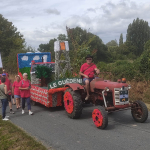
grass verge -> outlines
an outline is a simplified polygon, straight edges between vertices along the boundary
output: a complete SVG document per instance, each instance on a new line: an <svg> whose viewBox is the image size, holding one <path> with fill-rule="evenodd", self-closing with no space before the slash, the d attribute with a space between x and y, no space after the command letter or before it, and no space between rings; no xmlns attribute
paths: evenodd
<svg viewBox="0 0 150 150"><path fill-rule="evenodd" d="M148 109L149 109L150 112L150 104L146 104Z"/></svg>
<svg viewBox="0 0 150 150"><path fill-rule="evenodd" d="M48 149L44 146L42 144L32 137L30 136L18 127L13 124L9 121L3 121L1 115L0 118L0 150L46 150Z"/></svg>

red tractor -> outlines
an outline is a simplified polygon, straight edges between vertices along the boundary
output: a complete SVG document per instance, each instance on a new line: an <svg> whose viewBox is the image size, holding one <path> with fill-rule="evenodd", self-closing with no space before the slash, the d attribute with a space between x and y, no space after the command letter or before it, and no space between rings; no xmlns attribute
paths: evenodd
<svg viewBox="0 0 150 150"><path fill-rule="evenodd" d="M137 122L138 122L142 123L146 121L148 117L148 110L146 106L143 102L138 100L134 102L130 102L129 99L129 91L131 87L131 86L126 83L126 79L124 77L122 80L118 80L118 82L113 82L109 80L104 80L100 78L97 78L90 82L90 97L88 102L92 102L93 104L98 105L97 109L94 109L92 115L93 121L97 128L104 129L107 127L108 123L108 118L107 113L111 112L130 108L133 119ZM64 106L69 117L72 118L78 118L81 116L82 112L82 105L84 101L85 103L86 92L84 86L81 85L76 83L71 83L73 84L66 84L65 86L70 88L67 88L64 94Z"/></svg>

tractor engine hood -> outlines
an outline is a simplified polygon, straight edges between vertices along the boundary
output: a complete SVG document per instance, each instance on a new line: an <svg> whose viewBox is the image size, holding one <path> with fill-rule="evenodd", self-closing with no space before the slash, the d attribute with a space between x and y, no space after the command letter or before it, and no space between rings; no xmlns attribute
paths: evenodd
<svg viewBox="0 0 150 150"><path fill-rule="evenodd" d="M102 89L102 90L106 88L107 87L111 90L113 90L115 88L122 88L124 85L124 87L128 87L128 84L127 83L123 83L113 82L109 80L95 79L93 81L92 80L90 84L91 92L94 92L94 89Z"/></svg>

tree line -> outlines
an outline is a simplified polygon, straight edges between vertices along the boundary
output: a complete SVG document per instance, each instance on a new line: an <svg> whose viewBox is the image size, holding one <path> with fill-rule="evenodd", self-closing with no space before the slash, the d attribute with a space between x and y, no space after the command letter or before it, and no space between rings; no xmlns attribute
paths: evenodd
<svg viewBox="0 0 150 150"><path fill-rule="evenodd" d="M98 36L79 27L72 28L66 27L67 34L58 34L57 38L50 39L48 43L45 44L43 43L40 44L37 50L41 52L51 52L53 62L55 57L54 50L54 42L57 40L65 40L69 41L70 53L70 57L72 66L75 72L77 72L84 61L84 57L88 54L92 54L94 57L94 62L97 64L101 62L102 64L107 63L105 64L110 64L114 63L118 61L125 60L132 62L136 60L141 57L145 51L149 49L149 44L145 45L150 39L150 28L147 21L144 21L143 19L135 18L133 22L128 25L126 37L126 41L124 42L122 33L120 33L119 44L116 39L112 40L105 44L103 43L102 39ZM13 73L17 71L17 61L16 57L17 53L24 53L28 51L34 52L35 50L31 47L27 45L23 36L20 32L18 32L16 27L10 22L1 15L0 16L0 51L2 55L3 66L9 71Z"/></svg>

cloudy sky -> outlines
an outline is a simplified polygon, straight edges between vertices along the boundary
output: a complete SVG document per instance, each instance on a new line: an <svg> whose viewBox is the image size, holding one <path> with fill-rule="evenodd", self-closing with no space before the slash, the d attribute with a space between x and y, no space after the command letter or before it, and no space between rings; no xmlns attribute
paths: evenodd
<svg viewBox="0 0 150 150"><path fill-rule="evenodd" d="M129 24L133 22L133 19L139 18L149 22L150 26L150 0L52 0L7 0L0 0L0 14L1 14L10 21L13 22L14 26L23 34L28 46L29 45L36 49L42 43L48 43L51 38L57 38L58 34L66 34L66 25L70 28L74 27L79 26L84 29L99 36L105 44L106 43L115 39L118 41L121 33L123 33L124 39L125 40L127 29Z"/></svg>

